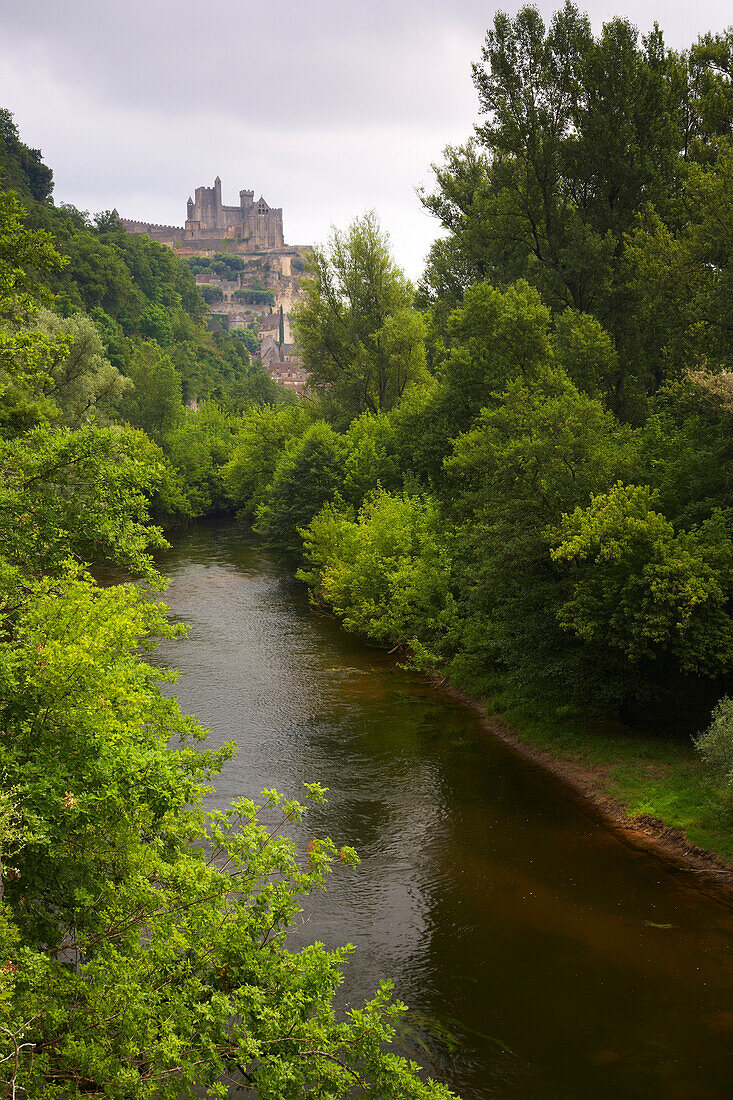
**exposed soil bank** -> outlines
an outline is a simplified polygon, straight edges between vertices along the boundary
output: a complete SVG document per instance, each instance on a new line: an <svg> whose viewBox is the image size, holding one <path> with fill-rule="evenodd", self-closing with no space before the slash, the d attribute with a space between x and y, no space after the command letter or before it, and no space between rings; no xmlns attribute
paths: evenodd
<svg viewBox="0 0 733 1100"><path fill-rule="evenodd" d="M355 846L362 860L358 868L330 876L327 891L309 896L293 945L354 943L338 1004L359 1007L387 974L410 1011L397 1041L457 1093L472 1100L554 1100L558 1097L658 1100L729 1097L733 1071L731 984L733 909L685 886L702 875L679 872L616 838L580 793L494 735L481 705L472 710L378 648L343 630L334 617L312 614L304 587L292 582L286 566L245 541L235 523L191 527L161 561L172 582L165 596L175 620L192 624L187 643L162 640L155 662L182 669L175 691L184 711L196 712L211 732L210 748L236 739L241 752L217 778L210 807L225 809L231 801L272 786L294 793L314 778L329 788L328 803L314 809L297 834L306 844L315 833ZM598 786L637 813L646 811L683 828L696 843L733 860L733 829L703 779L692 745L642 738L597 720L539 719L519 709L502 710L496 725L513 724L520 738L555 756L612 764ZM492 711L513 704L509 694L492 702Z"/></svg>
<svg viewBox="0 0 733 1100"><path fill-rule="evenodd" d="M557 777L566 787L573 800L602 821L605 827L630 847L645 851L663 863L668 869L678 873L685 885L711 896L721 903L733 908L733 863L724 860L714 852L693 844L683 830L669 825L660 818L644 814L629 813L622 803L608 794L603 788L608 776L609 766L557 754L529 743L518 730L500 716L488 713L484 702L446 683L440 683L441 690L469 706L480 716L482 724L487 731L508 745L521 756Z"/></svg>

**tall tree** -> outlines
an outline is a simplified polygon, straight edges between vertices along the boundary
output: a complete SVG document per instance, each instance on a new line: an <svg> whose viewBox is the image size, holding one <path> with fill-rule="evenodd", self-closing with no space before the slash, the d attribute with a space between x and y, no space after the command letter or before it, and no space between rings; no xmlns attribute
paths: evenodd
<svg viewBox="0 0 733 1100"><path fill-rule="evenodd" d="M637 212L648 201L665 208L676 180L683 132L684 66L665 46L657 28L642 40L629 20L613 19L595 39L588 19L569 0L546 28L536 8L524 7L513 20L500 11L487 35L481 62L472 68L481 112L488 120L477 128L476 142L481 155L471 149L451 152L446 168L438 171L439 191L424 201L445 223L467 230L464 221L480 218L475 230L485 251L477 275L524 276L539 286L552 308L569 306L587 312L606 302L611 265ZM461 190L458 181L469 177L479 183L483 201L477 211L472 194ZM460 205L474 201L464 212Z"/></svg>
<svg viewBox="0 0 733 1100"><path fill-rule="evenodd" d="M424 290L429 298L447 292L459 295L477 278L503 285L522 277L536 287L554 314L568 308L595 316L610 333L621 356L623 371L613 404L624 410L637 390L652 391L658 381L639 352L638 334L633 319L633 295L622 260L626 238L640 213L653 203L660 216L674 220L680 215L676 202L682 181L690 111L694 111L687 60L667 49L657 27L643 38L628 20L614 19L594 38L588 19L569 0L546 27L536 7L523 7L514 19L499 11L487 35L480 63L472 68L481 112L486 118L467 147L448 150L446 164L437 170L438 190L422 199L452 235L434 247L428 265Z"/></svg>
<svg viewBox="0 0 733 1100"><path fill-rule="evenodd" d="M390 256L388 238L382 233L374 213L369 213L354 221L346 233L335 230L326 247L314 249L311 265L312 278L303 283L304 300L295 313L296 340L302 351L312 387L323 392L336 407L336 415L348 420L365 411L376 412L389 410L401 396L408 383L426 378L423 323L414 308L412 286Z"/></svg>

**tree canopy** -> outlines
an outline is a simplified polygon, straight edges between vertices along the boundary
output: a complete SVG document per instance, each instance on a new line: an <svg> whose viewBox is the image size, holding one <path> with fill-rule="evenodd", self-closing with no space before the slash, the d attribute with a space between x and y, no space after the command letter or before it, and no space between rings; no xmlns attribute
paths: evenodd
<svg viewBox="0 0 733 1100"><path fill-rule="evenodd" d="M311 278L303 283L303 300L294 313L296 338L312 385L353 416L365 411L387 411L398 402L407 385L425 379L424 331L420 316L412 307L412 287L390 256L388 242L372 212L353 222L346 233L335 230L326 247L314 249L310 264Z"/></svg>
<svg viewBox="0 0 733 1100"><path fill-rule="evenodd" d="M683 52L668 49L657 26L643 37L627 19L610 19L598 33L569 1L546 24L533 6L495 15L473 74L481 117L472 139L447 152L425 204L442 226L416 297L373 213L367 214L314 250L294 329L310 379L306 396L285 393L258 366L253 334L206 333L196 270L236 279L242 264L223 254L185 262L143 235L126 235L114 214L89 215L51 202L52 177L36 151L25 148L6 112L0 124L0 203L0 864L0 1061L8 1086L48 1100L111 1093L138 1098L220 1095L231 1078L263 1097L448 1097L389 1049L399 1011L386 985L366 1007L338 1015L333 1006L345 951L289 951L284 936L302 897L355 854L322 838L300 852L287 831L324 792L309 783L302 803L268 790L217 814L205 810L204 795L232 751L201 748L202 731L160 688L168 676L145 659L156 635L178 632L166 621L153 554L166 544L162 527L223 511L296 563L315 603L407 664L550 718L574 709L591 727L608 718L684 736L709 725L697 744L722 794L731 789L731 675L733 671L733 319L733 34L708 34ZM98 585L90 568L106 561L138 581Z"/></svg>

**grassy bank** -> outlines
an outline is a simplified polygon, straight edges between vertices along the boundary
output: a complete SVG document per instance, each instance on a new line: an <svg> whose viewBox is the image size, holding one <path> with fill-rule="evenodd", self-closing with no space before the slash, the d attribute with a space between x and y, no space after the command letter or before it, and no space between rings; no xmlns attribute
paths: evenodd
<svg viewBox="0 0 733 1100"><path fill-rule="evenodd" d="M696 754L692 741L668 740L595 718L559 718L538 717L516 702L490 697L486 701L489 722L496 721L510 726L519 744L580 787L606 811L612 802L620 809L626 824L649 828L660 837L671 830L681 832L691 846L705 850L723 865L733 861L733 808L711 785Z"/></svg>

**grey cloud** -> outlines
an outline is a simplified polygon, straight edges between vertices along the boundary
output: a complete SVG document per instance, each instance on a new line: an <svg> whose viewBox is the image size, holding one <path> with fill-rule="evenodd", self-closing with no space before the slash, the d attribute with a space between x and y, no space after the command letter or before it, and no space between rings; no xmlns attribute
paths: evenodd
<svg viewBox="0 0 733 1100"><path fill-rule="evenodd" d="M299 244L324 239L332 223L341 224L366 208L376 208L392 235L397 257L415 277L437 228L420 207L414 187L430 180L430 162L439 159L443 146L466 139L478 114L470 72L496 8L478 0L369 0L254 3L246 0L5 0L0 7L0 104L13 110L25 141L42 149L57 178L56 198L92 210L116 207L127 216L179 224L189 192L218 173L230 198L243 186L252 186L285 211L286 238ZM595 0L579 6L588 10L596 28L616 13L627 14L645 31L658 17L669 43L680 49L706 30L721 29L732 20L729 0L666 0ZM539 7L547 19L559 4L542 0ZM521 5L498 4L513 13Z"/></svg>
<svg viewBox="0 0 733 1100"><path fill-rule="evenodd" d="M305 125L315 120L370 122L394 115L418 120L424 113L433 118L447 117L454 104L454 74L443 44L465 32L468 43L476 40L477 28L451 14L447 6L423 7L413 4L256 4L227 0L204 3L149 3L49 2L21 3L9 0L4 8L4 41L16 54L41 61L51 73L83 84L109 104L123 96L129 105L163 107L173 115L208 105L226 117L249 109L260 118L291 119Z"/></svg>

